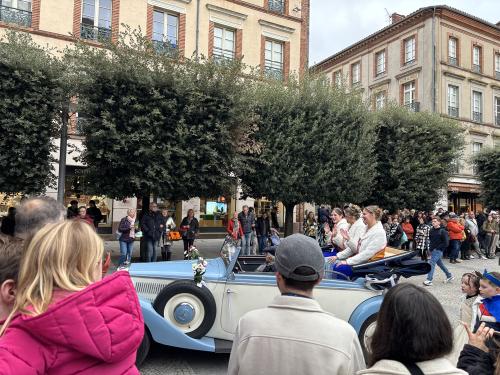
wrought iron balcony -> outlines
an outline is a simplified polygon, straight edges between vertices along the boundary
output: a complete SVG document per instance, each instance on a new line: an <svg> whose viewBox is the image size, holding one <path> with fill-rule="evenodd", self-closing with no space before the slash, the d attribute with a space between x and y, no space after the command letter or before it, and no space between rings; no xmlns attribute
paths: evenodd
<svg viewBox="0 0 500 375"><path fill-rule="evenodd" d="M448 114L451 118L452 117L458 118L459 116L459 108L457 107L453 107L449 106L448 109Z"/></svg>
<svg viewBox="0 0 500 375"><path fill-rule="evenodd" d="M265 66L265 70L264 72L266 77L269 78L279 80L283 80L283 69L269 66Z"/></svg>
<svg viewBox="0 0 500 375"><path fill-rule="evenodd" d="M168 41L164 42L165 41L152 40L153 46L157 53L162 54L164 54L171 57L176 57L178 53L178 50L177 45L172 43Z"/></svg>
<svg viewBox="0 0 500 375"><path fill-rule="evenodd" d="M480 122L478 123L482 122L482 114L481 112L477 112L473 111L472 114L472 120L475 122Z"/></svg>
<svg viewBox="0 0 500 375"><path fill-rule="evenodd" d="M112 30L108 28L104 28L85 24L81 24L81 31L80 35L82 39L92 40L100 42L110 41L112 34Z"/></svg>
<svg viewBox="0 0 500 375"><path fill-rule="evenodd" d="M500 71L495 71L495 78L498 80L500 80Z"/></svg>
<svg viewBox="0 0 500 375"><path fill-rule="evenodd" d="M285 12L285 1L283 0L268 0L269 8L270 11L282 14L286 13Z"/></svg>
<svg viewBox="0 0 500 375"><path fill-rule="evenodd" d="M17 25L25 27L31 27L32 19L32 12L20 9L9 7L0 4L0 21L7 23L17 24Z"/></svg>
<svg viewBox="0 0 500 375"><path fill-rule="evenodd" d="M225 61L230 61L234 60L235 56L235 51L233 50L224 49L216 47L214 47L213 50L213 59L216 61L224 62Z"/></svg>
<svg viewBox="0 0 500 375"><path fill-rule="evenodd" d="M477 73L481 73L481 66L476 64L473 64L472 67L472 71Z"/></svg>
<svg viewBox="0 0 500 375"><path fill-rule="evenodd" d="M411 102L413 103L409 103L405 104L405 107L409 110L415 112L419 112L420 110L420 103L418 102Z"/></svg>
<svg viewBox="0 0 500 375"><path fill-rule="evenodd" d="M449 64L454 66L458 66L458 61L456 57L453 57L449 56L448 58L448 62Z"/></svg>
<svg viewBox="0 0 500 375"><path fill-rule="evenodd" d="M495 117L495 125L500 126L500 114L497 114Z"/></svg>

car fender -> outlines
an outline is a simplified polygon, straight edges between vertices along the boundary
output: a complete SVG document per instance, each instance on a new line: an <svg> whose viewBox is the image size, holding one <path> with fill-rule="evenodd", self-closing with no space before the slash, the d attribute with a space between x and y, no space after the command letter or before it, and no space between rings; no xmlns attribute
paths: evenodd
<svg viewBox="0 0 500 375"><path fill-rule="evenodd" d="M377 295L366 300L359 304L356 308L352 313L349 319L349 323L356 331L358 335L362 326L365 321L371 316L378 313L383 300L383 295Z"/></svg>
<svg viewBox="0 0 500 375"><path fill-rule="evenodd" d="M211 352L215 352L215 341L213 338L205 337L198 339L192 338L178 329L155 311L151 303L144 299L139 297L139 300L143 315L145 324L149 330L153 341L165 345L187 349Z"/></svg>

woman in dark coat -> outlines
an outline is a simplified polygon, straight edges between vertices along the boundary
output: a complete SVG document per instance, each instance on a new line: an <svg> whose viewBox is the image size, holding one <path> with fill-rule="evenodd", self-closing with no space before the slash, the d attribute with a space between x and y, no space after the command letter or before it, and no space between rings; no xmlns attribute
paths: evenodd
<svg viewBox="0 0 500 375"><path fill-rule="evenodd" d="M194 209L189 209L186 217L184 217L180 225L180 229L182 236L184 247L184 254L188 254L190 247L193 246L194 241L199 231L199 224L198 220L194 216Z"/></svg>

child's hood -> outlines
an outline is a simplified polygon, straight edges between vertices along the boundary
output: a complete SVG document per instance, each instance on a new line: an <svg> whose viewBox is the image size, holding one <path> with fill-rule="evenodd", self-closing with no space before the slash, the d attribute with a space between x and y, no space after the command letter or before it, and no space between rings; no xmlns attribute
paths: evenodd
<svg viewBox="0 0 500 375"><path fill-rule="evenodd" d="M144 323L137 296L129 276L127 272L117 272L111 276L91 285L80 292L74 293L51 306L46 312L36 317L20 316L13 321L11 327L24 330L36 339L48 345L60 346L111 363L124 359L137 349L143 337Z"/></svg>

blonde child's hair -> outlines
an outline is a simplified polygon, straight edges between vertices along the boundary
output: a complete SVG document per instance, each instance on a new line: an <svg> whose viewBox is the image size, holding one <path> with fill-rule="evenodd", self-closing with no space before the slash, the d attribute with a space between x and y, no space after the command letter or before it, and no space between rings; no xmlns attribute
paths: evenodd
<svg viewBox="0 0 500 375"><path fill-rule="evenodd" d="M96 268L102 260L104 248L103 241L88 223L78 220L71 220L46 225L35 234L26 246L21 262L17 286L17 294L13 309L0 330L0 337L4 333L13 316L19 313L34 316L38 315L46 311L51 303L54 287L71 292L80 291L95 281Z"/></svg>

